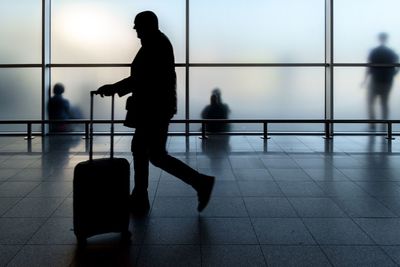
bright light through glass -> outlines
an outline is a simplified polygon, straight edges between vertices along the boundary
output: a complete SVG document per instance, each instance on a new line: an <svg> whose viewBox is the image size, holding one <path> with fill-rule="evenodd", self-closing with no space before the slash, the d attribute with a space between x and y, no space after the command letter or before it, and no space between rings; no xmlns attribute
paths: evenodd
<svg viewBox="0 0 400 267"><path fill-rule="evenodd" d="M59 24L63 25L61 29L62 34L59 35L62 36L65 42L72 42L75 44L94 45L92 46L99 45L99 41L101 40L103 46L105 41L110 40L109 32L113 32L117 35L119 34L118 29L120 28L119 24L116 20L115 16L111 16L106 9L100 6L96 7L96 6L83 3L78 3L67 7L66 8L63 13L61 13L59 17L55 18Z"/></svg>

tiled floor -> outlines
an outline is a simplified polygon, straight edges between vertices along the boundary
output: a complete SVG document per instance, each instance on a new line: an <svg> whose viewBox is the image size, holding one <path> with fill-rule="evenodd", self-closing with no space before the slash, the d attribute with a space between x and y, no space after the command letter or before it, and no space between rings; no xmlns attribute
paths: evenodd
<svg viewBox="0 0 400 267"><path fill-rule="evenodd" d="M151 212L147 219L131 219L132 245L122 246L117 235L111 234L91 238L85 251L77 251L72 226L72 190L73 168L79 162L87 159L87 144L80 137L60 136L42 139L37 137L30 144L21 137L0 137L0 266L374 266L400 266L400 138L389 142L382 136L338 136L333 140L326 140L319 136L274 136L267 142L257 136L215 136L205 140L194 137L169 137L168 149L170 153L202 172L215 175L217 179L211 202L202 215L196 212L196 195L192 188L153 166L150 171ZM117 137L115 148L118 156L132 160L130 153L130 137ZM105 157L109 148L109 138L95 137L95 157Z"/></svg>

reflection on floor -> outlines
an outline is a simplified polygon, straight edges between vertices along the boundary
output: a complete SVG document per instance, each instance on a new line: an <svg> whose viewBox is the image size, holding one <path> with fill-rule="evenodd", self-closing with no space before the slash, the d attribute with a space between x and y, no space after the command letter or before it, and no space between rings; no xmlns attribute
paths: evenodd
<svg viewBox="0 0 400 267"><path fill-rule="evenodd" d="M196 212L196 195L191 188L155 167L151 167L150 190L152 208L148 219L131 219L132 244L126 247L120 245L118 236L111 234L90 239L87 249L78 253L72 227L72 190L73 168L79 162L87 159L87 144L79 137L61 136L42 139L38 137L29 143L20 137L0 137L0 266L267 266L397 266L400 261L400 139L389 142L383 137L340 136L328 141L319 136L274 136L267 142L257 136L211 137L205 141L196 137L169 137L169 152L204 173L216 175L217 180L211 203L201 215ZM132 163L130 148L130 137L117 137L115 148L119 157L126 157ZM95 137L95 157L105 157L109 148L109 138Z"/></svg>

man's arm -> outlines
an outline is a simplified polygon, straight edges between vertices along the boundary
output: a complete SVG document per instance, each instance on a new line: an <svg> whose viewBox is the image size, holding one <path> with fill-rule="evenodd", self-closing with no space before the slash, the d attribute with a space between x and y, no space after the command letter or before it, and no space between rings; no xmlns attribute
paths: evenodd
<svg viewBox="0 0 400 267"><path fill-rule="evenodd" d="M97 90L97 94L101 95L102 97L105 96L110 96L116 93L120 96L120 97L132 92L132 88L134 87L134 80L132 76L129 77L124 79L113 84L107 84L102 86Z"/></svg>

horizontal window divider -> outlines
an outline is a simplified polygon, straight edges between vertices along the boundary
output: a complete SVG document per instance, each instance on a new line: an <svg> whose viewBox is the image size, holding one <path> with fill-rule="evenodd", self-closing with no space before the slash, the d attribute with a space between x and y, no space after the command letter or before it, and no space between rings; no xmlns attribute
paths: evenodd
<svg viewBox="0 0 400 267"><path fill-rule="evenodd" d="M400 67L400 63L392 64L385 64L367 63L333 63L332 66L337 67Z"/></svg>
<svg viewBox="0 0 400 267"><path fill-rule="evenodd" d="M326 63L191 63L187 64L183 63L176 63L174 67L327 67L330 65ZM88 64L74 63L63 63L61 64L48 64L45 66L54 68L61 67L119 67L130 67L130 63L92 63Z"/></svg>
<svg viewBox="0 0 400 267"><path fill-rule="evenodd" d="M286 136L307 135L313 136L316 135L322 135L326 134L322 131L273 131L268 133L268 135L273 136L288 135ZM386 136L386 134L384 131L380 132L376 132L344 131L335 131L335 136ZM258 136L264 133L261 131L234 131L230 132L213 133L210 135L236 135L240 136L245 135L253 135ZM74 131L72 132L61 132L47 133L48 136L61 135L68 136L83 135L86 133L82 131ZM10 131L0 131L0 136L26 136L26 133L22 132ZM131 131L114 131L114 135L121 135L132 136L133 132ZM169 131L167 135L174 136L181 136L186 134L184 131ZM110 131L96 131L93 135L103 135L105 136L110 135ZM191 136L200 136L202 132L196 131L192 131L187 134ZM32 131L32 136L40 136L42 135L40 131ZM393 131L393 135L396 136L400 135L400 132Z"/></svg>
<svg viewBox="0 0 400 267"><path fill-rule="evenodd" d="M183 63L176 63L174 67L329 67L333 66L334 67L400 67L400 63L392 64L383 64L361 63L191 63L187 64ZM59 68L69 68L80 67L84 68L107 67L129 67L132 65L129 63L62 63L58 64L46 64L46 67ZM0 68L13 68L42 67L42 64L0 64Z"/></svg>
<svg viewBox="0 0 400 267"><path fill-rule="evenodd" d="M48 67L55 67L53 68L61 67L59 68L66 67L72 67L70 68L79 67L84 67L82 68L91 67L130 67L130 64L128 63L62 63L60 64L47 64Z"/></svg>
<svg viewBox="0 0 400 267"><path fill-rule="evenodd" d="M40 68L44 65L40 64L0 64L0 68Z"/></svg>
<svg viewBox="0 0 400 267"><path fill-rule="evenodd" d="M296 123L317 123L315 124L322 123L348 124L369 123L382 123L386 124L390 123L395 124L399 124L400 120L381 120L377 119L373 120L367 119L187 119L174 119L169 122L172 123L192 123L194 124L216 122L227 123L287 123L295 124ZM90 120L86 119L79 119L75 120L0 120L0 125L9 124L46 124L50 123L81 124L90 123ZM95 124L106 124L111 123L111 119L97 119L92 121ZM125 122L125 120L114 120L113 122L117 124L121 124Z"/></svg>
<svg viewBox="0 0 400 267"><path fill-rule="evenodd" d="M331 67L329 66L338 67L400 67L400 63L392 64L382 64L360 63L191 63L187 64L183 63L176 63L174 67ZM59 68L72 68L76 67L85 68L94 68L98 67L102 68L107 67L131 67L130 63L95 63L91 64L69 63L64 64L47 64L46 67ZM41 67L41 64L0 64L0 67Z"/></svg>
<svg viewBox="0 0 400 267"><path fill-rule="evenodd" d="M298 63L191 63L187 64L183 63L176 63L175 66L178 67L238 67L327 67L331 66L336 67L400 67L400 63L392 64L382 64L360 63ZM130 67L130 63L94 63L86 64L76 63L64 63L60 64L46 64L45 67L55 67L53 68L62 67L89 67ZM40 68L44 66L41 64L0 64L0 68Z"/></svg>
<svg viewBox="0 0 400 267"><path fill-rule="evenodd" d="M189 67L324 67L329 66L329 64L323 63L191 63L190 62Z"/></svg>

